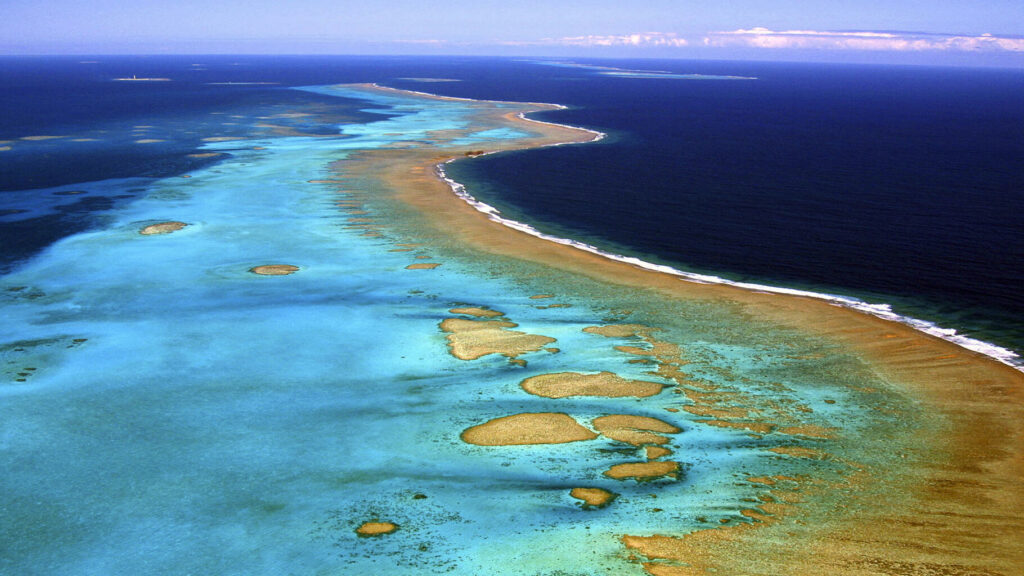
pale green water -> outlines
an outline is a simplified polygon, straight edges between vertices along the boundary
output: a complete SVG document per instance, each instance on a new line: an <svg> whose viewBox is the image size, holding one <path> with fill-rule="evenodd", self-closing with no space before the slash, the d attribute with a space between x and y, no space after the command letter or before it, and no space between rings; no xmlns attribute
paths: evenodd
<svg viewBox="0 0 1024 576"><path fill-rule="evenodd" d="M117 211L106 228L66 238L0 281L5 321L0 326L0 458L0 574L637 574L641 568L627 561L618 537L628 534L681 534L728 519L738 523L759 489L744 480L751 475L802 474L833 478L848 467L836 461L796 460L763 451L770 446L803 444L871 464L884 464L890 456L875 450L874 435L916 425L875 410L876 406L908 407L861 363L824 342L753 322L726 304L672 302L521 263L487 257L432 236L382 192L361 196L384 236L367 238L335 205L341 196L331 185L307 182L332 177L327 164L358 150L428 141L435 129L470 129L462 145L523 136L515 130L473 130L466 103L318 89L367 100L398 114L375 123L341 127L338 138L289 137L210 144L233 155L208 169L154 184L148 196ZM686 412L667 412L689 402L671 389L647 400L579 398L552 400L526 395L518 385L526 377L549 372L609 370L628 378L659 379L612 346L638 342L586 334L581 329L614 320L657 326L660 338L683 346L692 378L738 394L768 417L805 405L804 422L842 428L840 439L826 442L704 426ZM478 447L460 442L460 431L501 415L552 411L567 412L585 425L604 414L652 415L684 429L669 444L685 472L678 478L641 483L610 480L601 473L616 463L643 461L636 448L607 439L550 446ZM522 331L556 338L560 353L528 353L525 369L496 356L462 362L449 354L439 324L458 303L503 311ZM599 486L621 495L606 509L585 511L567 493L575 486ZM358 538L353 529L373 519L395 522L401 529L387 537ZM189 223L184 230L164 236L141 237L139 228L168 219ZM290 277L260 277L246 271L254 265L296 264L301 270ZM422 253L443 264L435 270L405 270ZM426 238L414 252L392 252L395 243ZM538 293L554 293L554 300L531 300ZM882 392L854 391L870 385Z"/></svg>

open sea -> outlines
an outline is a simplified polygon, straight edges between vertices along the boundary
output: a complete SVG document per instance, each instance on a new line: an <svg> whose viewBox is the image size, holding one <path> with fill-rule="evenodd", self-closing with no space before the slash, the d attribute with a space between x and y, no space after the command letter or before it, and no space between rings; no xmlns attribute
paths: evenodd
<svg viewBox="0 0 1024 576"><path fill-rule="evenodd" d="M476 103L340 86L362 82L462 98L559 103L567 108L534 116L603 133L598 142L488 155L446 165L445 172L481 210L497 209L511 226L675 273L773 291L810 293L954 339L1019 367L1024 342L1024 70L670 61L543 61L483 58L323 57L102 57L0 57L0 451L0 574L465 574L616 576L643 570L623 548L622 534L678 534L754 522L766 485L754 478L814 478L842 488L816 495L801 517L827 519L852 492L885 495L890 470L930 465L927 440L943 427L865 362L833 342L748 317L730 302L675 301L459 246L429 227L359 163L379 149L492 147L527 136L516 128L477 126ZM601 430L584 441L503 446L471 444L462 432L515 414L554 413ZM480 326L478 316L497 317L541 344L517 356L456 357L444 323ZM651 395L548 397L524 391L526 378L600 372L656 383ZM597 424L606 416L646 419L642 442ZM606 508L583 506L570 489L595 487L617 496ZM607 472L639 464L668 467L668 474L615 477ZM394 523L395 534L365 538L355 533L363 523ZM293 264L292 275L257 276L254 267ZM139 234L166 221L182 224L170 234ZM814 520L785 526L813 536ZM878 484L848 482L870 469Z"/></svg>

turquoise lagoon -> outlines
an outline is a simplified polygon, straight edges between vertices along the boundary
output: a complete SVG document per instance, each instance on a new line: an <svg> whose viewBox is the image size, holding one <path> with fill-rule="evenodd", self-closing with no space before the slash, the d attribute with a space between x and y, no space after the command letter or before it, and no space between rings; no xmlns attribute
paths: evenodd
<svg viewBox="0 0 1024 576"><path fill-rule="evenodd" d="M380 120L337 126L336 137L289 135L208 143L201 152L224 152L228 156L188 175L151 182L144 197L113 209L103 227L63 239L0 280L5 321L0 326L0 457L0 574L641 574L620 541L621 535L679 534L752 520L742 514L763 491L747 477L778 474L807 475L839 481L853 462L884 467L889 457L867 438L889 438L920 423L891 415L909 404L858 360L827 342L754 321L727 303L671 301L510 259L490 257L431 232L386 190L361 188L336 162L360 151L387 147L481 145L525 136L517 129L475 125L472 103L341 87L310 89L366 104ZM559 445L480 447L461 442L461 431L497 417L524 412L566 412L584 425L606 413L652 416L682 428L668 443L681 474L645 482L612 480L601 473L617 463L644 461L641 449L605 438ZM644 343L587 334L582 328L611 322L641 323L658 328L657 337L682 346L690 379L771 417L800 412L803 423L838 428L831 441L710 426L681 409L689 403L679 387L613 346ZM525 354L525 368L495 354L467 362L450 355L440 324L458 304L501 310L521 331L555 337L558 351ZM535 398L518 387L524 377L562 371L607 372L666 384L663 393L647 398ZM603 488L620 495L609 507L588 511L568 494L576 486ZM805 446L844 456L826 461L791 458L764 450L774 446ZM357 537L356 527L373 519L396 523L396 533L372 538ZM257 276L248 269L263 264L293 264L300 270L290 276ZM158 237L138 234L144 226L173 219L189 226ZM361 207L358 217L336 205L347 200ZM417 262L441 263L436 269L406 269Z"/></svg>

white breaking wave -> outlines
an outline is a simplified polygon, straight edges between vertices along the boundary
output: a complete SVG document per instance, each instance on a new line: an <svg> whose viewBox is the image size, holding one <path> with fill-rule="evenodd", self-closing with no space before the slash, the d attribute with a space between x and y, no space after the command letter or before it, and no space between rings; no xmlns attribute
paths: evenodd
<svg viewBox="0 0 1024 576"><path fill-rule="evenodd" d="M901 323L917 330L950 342L968 350L977 352L1024 372L1024 362L1018 354L1009 349L959 334L953 329L944 328L931 322L901 315L895 312L889 304L873 304L851 297L751 283L731 281L720 277L683 271L669 266L651 263L635 257L625 256L604 251L592 245L543 233L528 224L503 217L498 209L477 199L468 193L464 185L450 178L443 166L460 158L453 158L436 166L437 173L449 186L455 195L495 222L527 234L562 245L568 246L612 260L629 264L644 269L671 275L696 283L727 285L759 292L808 297L827 301L835 305L853 309L887 320ZM596 136L593 141L601 140L605 134L587 129ZM565 145L573 142L552 144L552 146ZM521 118L533 122L541 121L527 119L520 113Z"/></svg>

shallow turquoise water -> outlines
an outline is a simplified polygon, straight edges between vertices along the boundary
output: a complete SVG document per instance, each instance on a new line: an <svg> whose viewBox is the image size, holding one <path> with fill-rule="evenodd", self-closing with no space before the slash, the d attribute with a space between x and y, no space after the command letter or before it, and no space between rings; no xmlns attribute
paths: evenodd
<svg viewBox="0 0 1024 576"><path fill-rule="evenodd" d="M520 390L521 379L546 372L610 370L624 377L659 380L612 346L638 342L584 334L582 328L604 323L626 304L636 309L627 320L655 324L685 350L693 378L779 405L804 405L814 410L813 421L845 428L896 426L841 383L885 385L827 344L746 322L740 312L706 303L677 303L671 311L643 303L644 296L431 243L409 252L392 252L415 228L384 202L361 196L384 235L366 237L335 204L349 196L332 185L308 181L335 177L327 165L359 150L428 143L436 130L469 130L469 135L445 145L466 145L524 136L516 130L475 130L468 103L317 87L320 92L364 100L383 117L373 123L339 126L337 138L287 136L206 145L231 157L186 177L154 181L145 197L112 211L107 227L62 240L0 281L5 321L0 327L0 453L5 461L0 477L0 574L613 574L640 573L619 544L621 534L685 533L727 518L737 523L758 489L743 481L748 475L834 471L837 463L799 461L766 454L763 447L814 441L763 437L707 426L685 412L665 412L688 402L670 389L651 399L539 399ZM604 438L566 445L479 447L460 442L460 431L502 415L564 410L585 424L604 413L654 416L684 429L670 441L685 474L647 483L614 481L601 474L613 464L642 461L636 448ZM450 356L439 324L457 304L488 306L520 324L518 330L555 337L560 353L528 353L525 369L494 355L467 362ZM584 510L567 493L575 486L600 486L621 495L608 509ZM353 530L367 520L392 521L401 528L389 536L359 539ZM143 226L169 220L188 222L188 228L163 236L138 235ZM292 276L260 277L247 271L261 264L293 264L301 268ZM435 270L406 270L419 254L443 265ZM824 354L824 360L794 361L810 351ZM557 298L532 301L530 295L551 290ZM572 308L541 308L556 301Z"/></svg>

